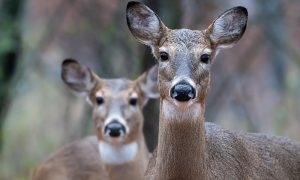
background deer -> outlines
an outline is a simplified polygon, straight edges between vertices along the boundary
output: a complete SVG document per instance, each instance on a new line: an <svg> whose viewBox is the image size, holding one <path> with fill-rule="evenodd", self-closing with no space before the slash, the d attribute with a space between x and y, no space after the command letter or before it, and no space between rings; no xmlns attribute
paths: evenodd
<svg viewBox="0 0 300 180"><path fill-rule="evenodd" d="M33 174L33 180L73 180L126 179L130 180L142 178L148 162L149 154L145 142L143 134L143 118L142 109L149 98L154 98L158 97L157 88L157 66L155 66L136 80L132 81L125 79L101 79L87 67L81 65L75 60L67 59L62 64L62 78L65 84L74 91L86 97L89 102L93 107L93 119L96 132L96 136L87 137L69 144L54 154L38 167Z"/></svg>
<svg viewBox="0 0 300 180"><path fill-rule="evenodd" d="M158 84L161 101L160 106L159 138L156 152L150 161L146 175L146 179L158 179L162 180L173 179L300 179L300 144L287 138L258 134L242 133L229 131L211 123L204 123L205 99L209 87L210 77L210 68L219 50L233 46L242 36L246 28L247 22L247 10L243 7L235 7L224 12L206 29L201 31L185 29L168 29L160 19L151 9L139 2L129 2L127 6L127 23L131 32L137 40L151 47L153 55L159 61L158 76Z"/></svg>

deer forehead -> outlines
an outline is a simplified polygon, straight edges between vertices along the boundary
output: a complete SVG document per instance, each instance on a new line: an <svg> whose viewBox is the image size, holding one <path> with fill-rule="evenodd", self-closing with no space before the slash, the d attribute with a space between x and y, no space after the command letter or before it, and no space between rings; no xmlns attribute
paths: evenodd
<svg viewBox="0 0 300 180"><path fill-rule="evenodd" d="M176 29L174 30L170 30L167 34L164 40L166 42L170 44L181 44L186 46L187 48L191 48L198 45L206 47L210 47L211 44L207 36L202 31L186 29Z"/></svg>
<svg viewBox="0 0 300 180"><path fill-rule="evenodd" d="M97 97L108 97L106 98L113 97L119 97L117 98L124 97L136 97L138 96L138 92L136 89L135 84L134 82L127 79L109 79L103 81L100 86L99 86L95 89L94 94Z"/></svg>
<svg viewBox="0 0 300 180"><path fill-rule="evenodd" d="M171 30L161 42L158 51L165 51L171 54L172 55L184 55L186 52L186 55L191 54L197 55L201 54L206 53L210 54L213 50L211 46L211 42L210 41L202 31L193 30L185 29L178 29L174 30Z"/></svg>
<svg viewBox="0 0 300 180"><path fill-rule="evenodd" d="M119 100L123 99L132 98L138 98L138 92L133 89L128 89L117 91L110 89L99 89L97 92L96 90L95 97L103 97L113 99Z"/></svg>

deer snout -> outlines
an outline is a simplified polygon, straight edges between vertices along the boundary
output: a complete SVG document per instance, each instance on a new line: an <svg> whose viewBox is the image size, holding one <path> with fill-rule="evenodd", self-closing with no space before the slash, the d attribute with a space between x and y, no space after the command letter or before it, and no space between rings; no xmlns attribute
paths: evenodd
<svg viewBox="0 0 300 180"><path fill-rule="evenodd" d="M190 99L194 99L196 95L196 91L194 87L187 82L185 81L180 81L171 88L170 93L171 97L176 100L182 102L189 101Z"/></svg>
<svg viewBox="0 0 300 180"><path fill-rule="evenodd" d="M113 121L107 124L104 129L104 133L109 136L112 137L119 137L125 135L126 131L126 130L125 126L116 120L113 120Z"/></svg>

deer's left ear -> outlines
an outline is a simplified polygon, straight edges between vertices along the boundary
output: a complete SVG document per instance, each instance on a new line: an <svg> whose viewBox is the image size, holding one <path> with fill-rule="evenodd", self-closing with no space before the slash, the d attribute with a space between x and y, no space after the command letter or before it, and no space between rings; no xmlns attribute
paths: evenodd
<svg viewBox="0 0 300 180"><path fill-rule="evenodd" d="M211 40L214 45L218 48L224 48L231 47L240 40L240 39L243 35L246 29L247 24L248 14L247 9L243 7L235 7L226 11L217 18L205 31L205 32Z"/></svg>
<svg viewBox="0 0 300 180"><path fill-rule="evenodd" d="M156 65L141 75L136 81L141 90L144 95L145 99L143 104L145 104L149 98L158 98L159 96L157 81L158 75L158 65Z"/></svg>

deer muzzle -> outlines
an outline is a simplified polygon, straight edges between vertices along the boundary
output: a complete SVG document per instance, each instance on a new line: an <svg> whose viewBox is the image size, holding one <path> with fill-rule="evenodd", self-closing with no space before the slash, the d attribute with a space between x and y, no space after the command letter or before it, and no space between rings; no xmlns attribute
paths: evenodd
<svg viewBox="0 0 300 180"><path fill-rule="evenodd" d="M184 80L179 82L172 87L170 91L171 98L176 99L178 101L182 102L186 102L190 100L195 98L196 94L196 91L194 87Z"/></svg>
<svg viewBox="0 0 300 180"><path fill-rule="evenodd" d="M125 135L126 130L125 126L121 124L121 123L116 120L113 120L113 121L106 125L104 131L105 134L111 137L115 137L115 138Z"/></svg>

